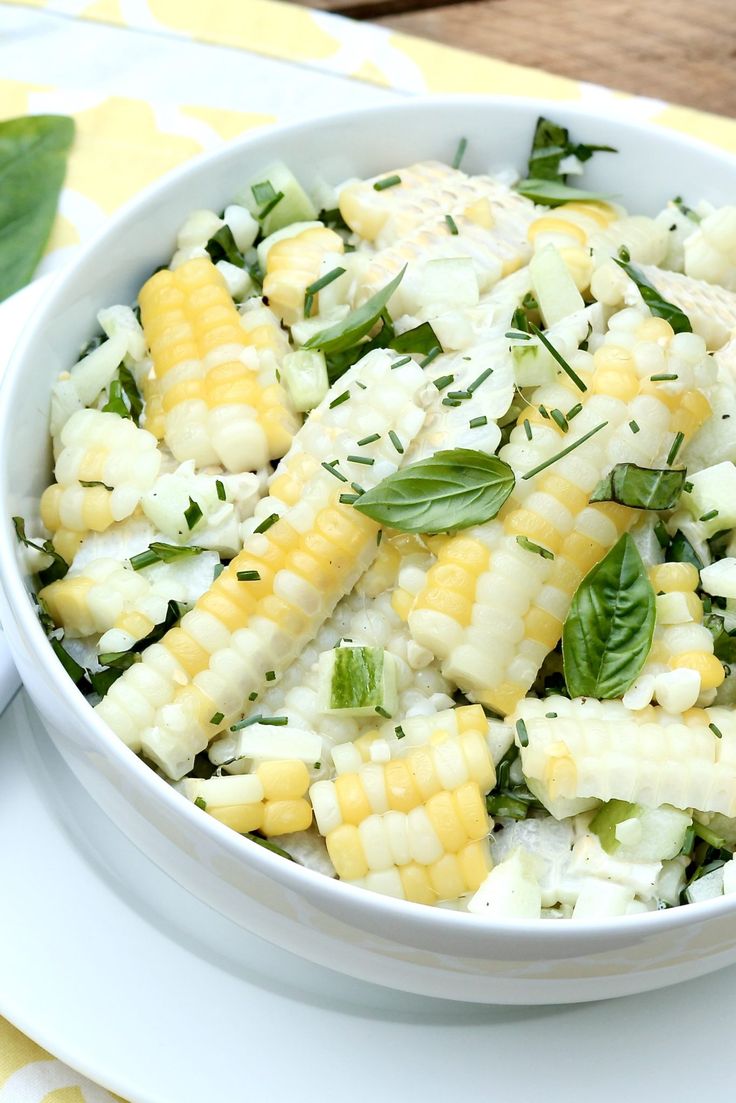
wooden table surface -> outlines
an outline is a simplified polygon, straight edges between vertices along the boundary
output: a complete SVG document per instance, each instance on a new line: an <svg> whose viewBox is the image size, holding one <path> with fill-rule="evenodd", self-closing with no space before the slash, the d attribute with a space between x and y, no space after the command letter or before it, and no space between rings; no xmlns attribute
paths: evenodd
<svg viewBox="0 0 736 1103"><path fill-rule="evenodd" d="M440 4L435 0L296 0L306 5L362 19L371 19L402 32L570 77L736 117L736 0L451 0Z"/></svg>

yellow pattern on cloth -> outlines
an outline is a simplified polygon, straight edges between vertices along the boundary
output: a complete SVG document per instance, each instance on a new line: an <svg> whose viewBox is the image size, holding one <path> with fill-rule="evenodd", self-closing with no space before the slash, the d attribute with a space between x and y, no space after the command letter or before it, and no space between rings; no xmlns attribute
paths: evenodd
<svg viewBox="0 0 736 1103"><path fill-rule="evenodd" d="M736 120L623 96L563 78L322 13L271 0L217 0L138 0L134 5L117 0L95 0L87 4L65 0L7 0L0 8L34 9L40 13L228 47L305 66L315 70L403 92L493 92L600 103L600 96L629 103L632 115L698 137L724 149L736 151ZM78 130L59 215L48 249L53 253L72 248L98 228L113 209L170 168L249 129L275 121L275 113L235 110L228 104L154 104L124 95L60 90L49 84L0 78L0 118L55 110L75 114ZM110 1103L117 1098L51 1057L0 1017L0 1102L5 1103ZM282 66L274 70L274 90L285 74Z"/></svg>

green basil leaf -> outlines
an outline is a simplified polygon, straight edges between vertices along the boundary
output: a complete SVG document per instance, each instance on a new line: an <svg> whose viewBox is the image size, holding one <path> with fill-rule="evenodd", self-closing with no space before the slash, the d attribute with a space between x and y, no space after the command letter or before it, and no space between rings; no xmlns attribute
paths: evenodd
<svg viewBox="0 0 736 1103"><path fill-rule="evenodd" d="M578 587L563 627L563 666L567 687L571 697L617 698L623 695L637 677L650 651L655 622L655 595L635 543L629 534L624 534L600 563L593 567Z"/></svg>
<svg viewBox="0 0 736 1103"><path fill-rule="evenodd" d="M370 352L377 348L386 348L390 346L395 334L394 327L388 314L385 310L381 317L381 328L375 336L367 341L363 341L345 350L326 357L326 361L329 383L333 383L339 378L355 363Z"/></svg>
<svg viewBox="0 0 736 1103"><path fill-rule="evenodd" d="M17 539L25 546L42 552L52 559L51 565L37 572L41 588L64 577L69 569L69 565L56 550L50 540L44 540L41 544L28 539L25 530L25 520L15 515L12 519Z"/></svg>
<svg viewBox="0 0 736 1103"><path fill-rule="evenodd" d="M696 567L699 571L704 567L704 563L698 555L690 542L682 532L678 530L670 542L665 552L665 558L667 562L679 562L690 563Z"/></svg>
<svg viewBox="0 0 736 1103"><path fill-rule="evenodd" d="M41 258L55 219L59 195L66 171L67 154L74 138L74 121L66 116L39 115L10 119L0 123L0 300L4 299L27 284Z"/></svg>
<svg viewBox="0 0 736 1103"><path fill-rule="evenodd" d="M516 189L519 193L536 203L542 204L553 207L569 202L591 202L606 201L610 196L574 188L560 181L534 178L528 178L517 184Z"/></svg>
<svg viewBox="0 0 736 1103"><path fill-rule="evenodd" d="M356 310L352 312L340 322L312 336L303 346L305 349L320 348L326 355L342 351L356 344L371 331L381 318L391 297L399 286L406 270L405 265L397 276Z"/></svg>
<svg viewBox="0 0 736 1103"><path fill-rule="evenodd" d="M616 262L637 286L644 302L653 316L662 318L669 322L675 333L686 332L693 332L689 317L678 307L664 299L641 271L629 262L618 257L614 257Z"/></svg>
<svg viewBox="0 0 736 1103"><path fill-rule="evenodd" d="M401 353L412 353L426 355L434 349L443 347L429 322L425 322L405 332L391 341L389 346L395 351Z"/></svg>
<svg viewBox="0 0 736 1103"><path fill-rule="evenodd" d="M711 614L705 618L704 623L714 637L714 653L717 658L728 665L736 665L736 632L729 632L725 630L723 616L716 614Z"/></svg>
<svg viewBox="0 0 736 1103"><path fill-rule="evenodd" d="M132 372L122 363L118 370L118 379L121 385L121 389L127 400L127 404L130 411L130 417L138 427L143 409L143 402Z"/></svg>
<svg viewBox="0 0 736 1103"><path fill-rule="evenodd" d="M229 226L224 224L208 241L205 248L213 263L223 260L242 269L245 265L244 257L238 249Z"/></svg>
<svg viewBox="0 0 736 1103"><path fill-rule="evenodd" d="M632 508L660 511L674 509L681 495L686 476L686 469L654 469L644 468L632 463L621 463L616 465L594 490L589 501L594 502L612 501Z"/></svg>
<svg viewBox="0 0 736 1103"><path fill-rule="evenodd" d="M514 488L515 478L510 466L497 457L477 450L459 448L438 452L428 458L406 466L384 480L376 487L360 496L353 507L378 522L403 532L429 534L455 531L482 523L496 515Z"/></svg>
<svg viewBox="0 0 736 1103"><path fill-rule="evenodd" d="M291 854L270 840L253 833L244 833L244 837L275 854L296 864L299 864Z"/></svg>
<svg viewBox="0 0 736 1103"><path fill-rule="evenodd" d="M588 161L596 151L617 152L614 148L607 145L591 145L584 143L575 144L570 141L568 129L543 117L537 119L528 168L528 176L536 180L564 181L564 175L560 173L560 165L563 159L569 156L574 156L581 162Z"/></svg>
<svg viewBox="0 0 736 1103"><path fill-rule="evenodd" d="M67 674L77 684L85 678L85 670L66 650L58 639L53 638L48 641Z"/></svg>

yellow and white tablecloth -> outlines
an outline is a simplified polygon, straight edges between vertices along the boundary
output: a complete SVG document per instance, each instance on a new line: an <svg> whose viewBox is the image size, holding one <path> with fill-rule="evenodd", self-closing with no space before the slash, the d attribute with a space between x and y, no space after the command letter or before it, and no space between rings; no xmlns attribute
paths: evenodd
<svg viewBox="0 0 736 1103"><path fill-rule="evenodd" d="M629 95L457 50L335 16L268 0L0 0L0 118L47 112L74 115L78 131L55 228L40 272L62 265L81 241L97 231L116 207L170 168L251 128L432 92L490 92L582 101L609 114L649 121L692 134L736 153L736 121ZM107 1103L116 1098L69 1069L0 1018L0 1103Z"/></svg>

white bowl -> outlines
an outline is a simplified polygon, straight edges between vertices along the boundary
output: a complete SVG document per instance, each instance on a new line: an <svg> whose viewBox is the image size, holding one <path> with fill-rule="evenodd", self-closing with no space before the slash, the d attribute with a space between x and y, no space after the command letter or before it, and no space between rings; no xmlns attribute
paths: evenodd
<svg viewBox="0 0 736 1103"><path fill-rule="evenodd" d="M695 141L658 129L601 117L573 105L501 98L455 97L412 101L255 133L175 171L125 207L58 280L21 342L0 388L0 549L1 615L21 676L53 740L71 768L104 811L157 864L199 898L253 932L311 960L364 979L420 994L487 1003L559 1003L635 993L699 975L736 960L736 896L666 911L597 922L489 922L467 914L409 904L338 883L272 855L197 810L162 781L107 730L61 668L37 622L10 517L17 514L32 519L51 470L47 423L51 383L95 329L95 311L108 304L132 301L148 274L172 253L176 230L192 208L222 208L258 168L280 157L308 184L319 175L333 182L351 175L369 175L422 158L451 159L460 136L469 139L465 167L474 171L525 164L536 116L543 113L570 126L578 139L614 145L619 155L599 155L586 172L590 186L619 196L635 212L652 213L675 193L724 204L736 193L736 160Z"/></svg>

